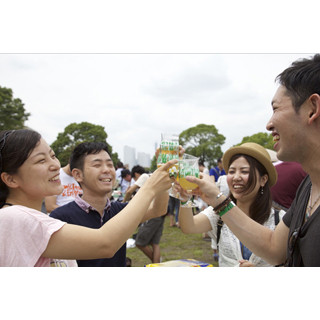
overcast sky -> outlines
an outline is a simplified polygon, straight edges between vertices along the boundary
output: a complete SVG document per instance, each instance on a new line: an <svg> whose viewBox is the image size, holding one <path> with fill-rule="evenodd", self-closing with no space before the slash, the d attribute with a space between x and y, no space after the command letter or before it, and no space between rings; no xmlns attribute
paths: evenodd
<svg viewBox="0 0 320 320"><path fill-rule="evenodd" d="M184 130L202 123L214 126L227 138L222 151L241 141L243 137L260 132L267 132L265 128L267 121L271 115L271 99L277 87L275 77L295 60L313 54L0 54L0 85L12 89L15 97L23 101L26 111L31 113L27 124L41 133L48 143L52 143L68 124L74 122L79 123L84 121L103 126L108 135L107 140L123 159L123 147L127 145L135 148L137 152L146 152L153 156L155 143L159 143L162 131L179 134Z"/></svg>

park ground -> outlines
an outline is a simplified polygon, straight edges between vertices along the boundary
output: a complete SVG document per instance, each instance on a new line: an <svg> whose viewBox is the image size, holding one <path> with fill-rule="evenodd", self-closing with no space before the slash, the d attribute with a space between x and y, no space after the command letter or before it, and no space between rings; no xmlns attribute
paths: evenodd
<svg viewBox="0 0 320 320"><path fill-rule="evenodd" d="M186 234L182 233L181 229L177 227L170 227L170 219L168 215L165 218L163 233L161 239L160 245L162 262L183 259L193 259L217 266L217 262L214 261L213 256L213 251L211 247L211 242L203 240L202 234ZM132 267L143 267L151 262L137 247L127 249L127 257L132 260Z"/></svg>

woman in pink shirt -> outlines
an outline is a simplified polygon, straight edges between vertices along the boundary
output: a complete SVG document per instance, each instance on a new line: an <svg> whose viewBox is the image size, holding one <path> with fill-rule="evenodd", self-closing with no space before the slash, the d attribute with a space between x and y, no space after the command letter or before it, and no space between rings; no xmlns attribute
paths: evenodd
<svg viewBox="0 0 320 320"><path fill-rule="evenodd" d="M0 131L0 262L0 266L70 266L76 264L70 260L79 259L92 259L112 257L133 233L141 222L159 214L152 206L152 202L155 197L168 197L167 192L172 182L167 171L177 160L172 160L157 170L130 203L112 219L99 229L92 229L74 225L70 225L52 218L41 212L42 201L47 196L56 195L62 193L62 188L59 177L60 164L53 151L39 133L29 129ZM101 178L99 182L105 186L106 192L111 191L115 181L115 170L112 164L101 164Z"/></svg>

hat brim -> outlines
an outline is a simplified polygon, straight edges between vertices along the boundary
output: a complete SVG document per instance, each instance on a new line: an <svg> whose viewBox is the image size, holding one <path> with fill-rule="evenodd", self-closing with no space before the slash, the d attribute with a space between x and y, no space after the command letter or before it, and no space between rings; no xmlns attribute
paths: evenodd
<svg viewBox="0 0 320 320"><path fill-rule="evenodd" d="M270 156L266 150L266 152L265 156L259 151L251 147L246 146L242 145L242 146L233 147L229 149L224 153L222 161L223 161L223 166L227 174L228 172L228 168L230 160L234 155L239 154L243 154L248 155L254 158L262 164L265 168L268 174L270 187L274 185L276 185L275 184L277 180L277 172L273 164L272 164Z"/></svg>

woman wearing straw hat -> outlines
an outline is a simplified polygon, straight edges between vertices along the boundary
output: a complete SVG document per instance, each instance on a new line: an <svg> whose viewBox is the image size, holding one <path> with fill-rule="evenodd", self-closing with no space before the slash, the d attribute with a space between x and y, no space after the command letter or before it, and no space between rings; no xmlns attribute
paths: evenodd
<svg viewBox="0 0 320 320"><path fill-rule="evenodd" d="M230 192L230 196L232 203L227 205L232 205L236 204L239 208L255 221L273 230L278 222L275 218L275 211L272 207L272 201L270 187L276 183L277 177L277 173L265 148L255 143L245 143L237 147L233 147L226 151L223 157L223 165L227 173L227 180ZM180 221L181 230L185 233L198 233L207 232L211 237L214 245L219 241L219 266L272 266L254 254L242 244L225 224L221 227L221 236L218 236L218 227L219 215L215 214L229 209L226 207L216 208L216 213L211 206L206 209L195 216L193 216L190 208L181 208ZM280 210L279 216L280 220L286 212ZM223 193L219 193L217 198L221 197Z"/></svg>

